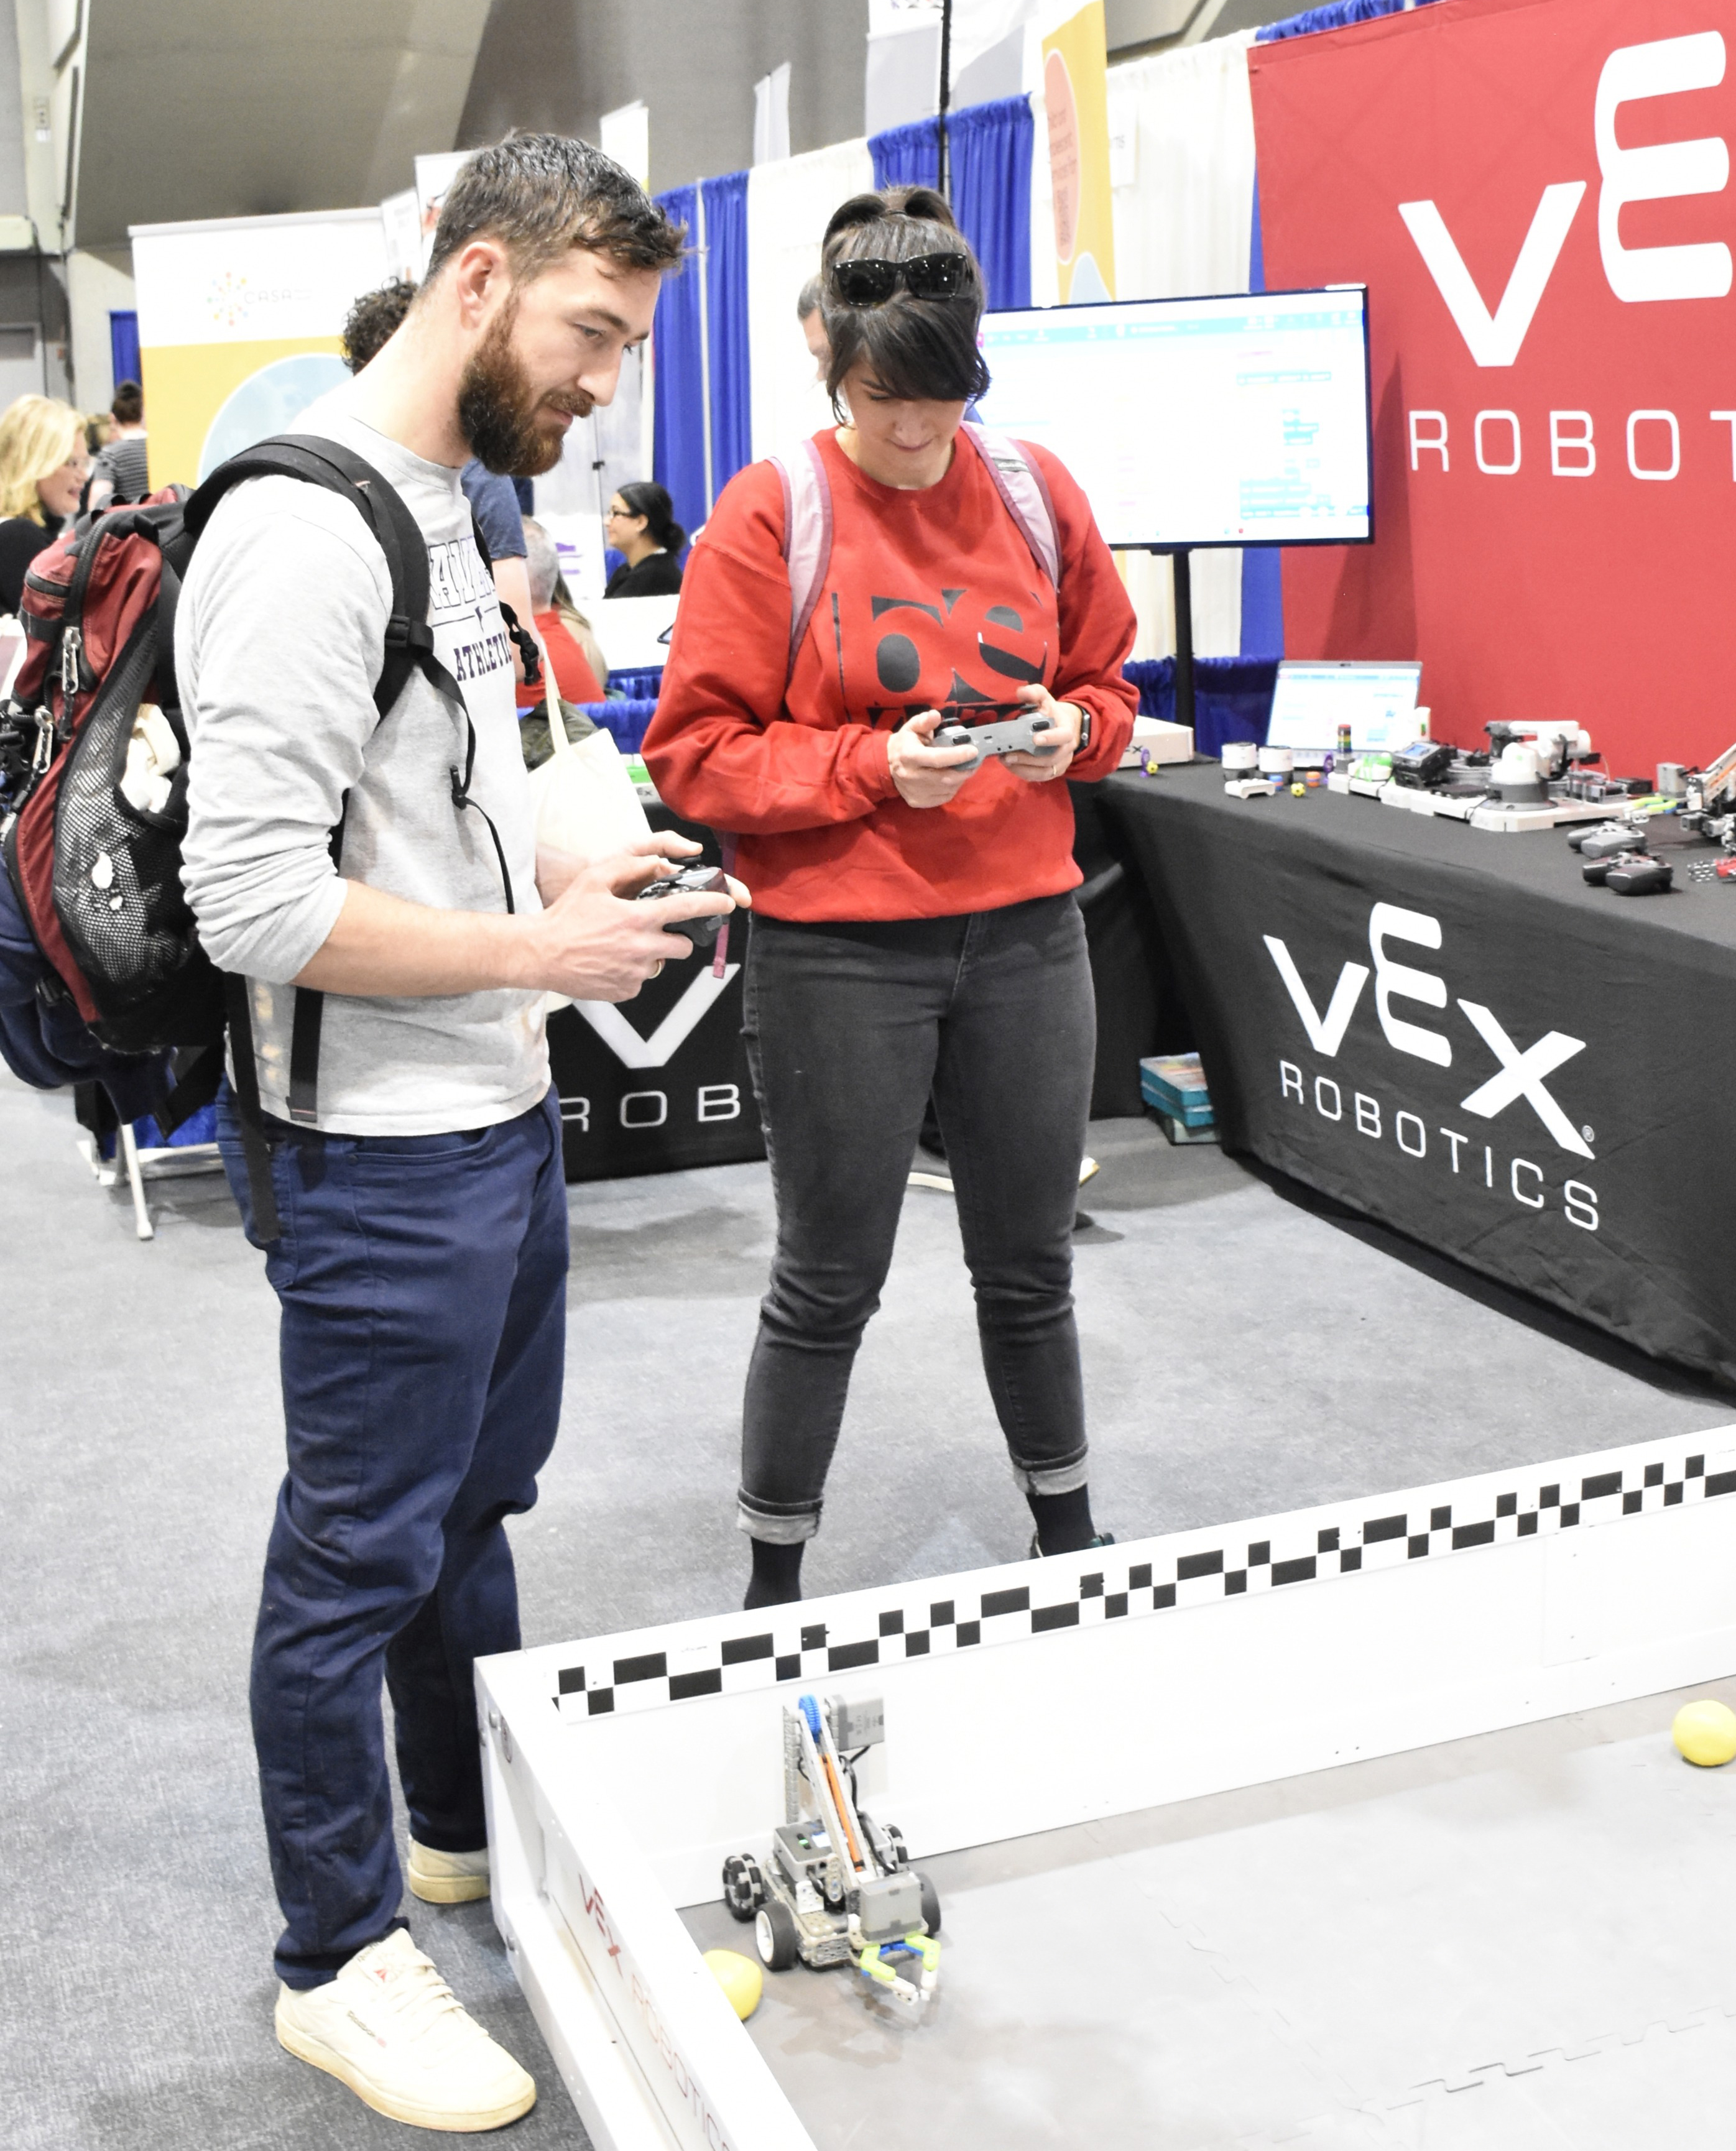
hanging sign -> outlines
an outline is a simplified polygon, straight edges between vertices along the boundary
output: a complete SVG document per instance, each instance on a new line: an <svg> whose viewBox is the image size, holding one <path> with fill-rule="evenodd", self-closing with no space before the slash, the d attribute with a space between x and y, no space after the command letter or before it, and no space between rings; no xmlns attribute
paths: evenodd
<svg viewBox="0 0 1736 2151"><path fill-rule="evenodd" d="M1062 304L1109 300L1116 295L1111 213L1111 149L1106 85L1106 33L1102 0L1091 0L1048 29L1042 39L1044 100L1046 112L1059 291Z"/></svg>
<svg viewBox="0 0 1736 2151"><path fill-rule="evenodd" d="M1661 759L1705 763L1735 739L1736 380L1731 371L1736 200L1728 185L1736 124L1736 0L1445 0L1410 13L1250 49L1266 280L1273 290L1356 280L1370 286L1375 544L1290 553L1284 561L1285 644L1290 655L1420 660L1438 736L1479 746L1490 721L1576 719L1622 774L1644 775Z"/></svg>

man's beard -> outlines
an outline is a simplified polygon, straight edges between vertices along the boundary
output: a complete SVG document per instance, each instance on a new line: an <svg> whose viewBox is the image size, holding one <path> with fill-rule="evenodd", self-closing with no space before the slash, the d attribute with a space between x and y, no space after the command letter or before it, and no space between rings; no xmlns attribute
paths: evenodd
<svg viewBox="0 0 1736 2151"><path fill-rule="evenodd" d="M529 478L549 471L560 459L566 429L550 423L546 413L563 411L580 418L589 416L595 400L580 389L538 398L532 389L511 341L517 304L509 302L495 318L467 363L458 387L458 415L462 430L477 458L492 473Z"/></svg>

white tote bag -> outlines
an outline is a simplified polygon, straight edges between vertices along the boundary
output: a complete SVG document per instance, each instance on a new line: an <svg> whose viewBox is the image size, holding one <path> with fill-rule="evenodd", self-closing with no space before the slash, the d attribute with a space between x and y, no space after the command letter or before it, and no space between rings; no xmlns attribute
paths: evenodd
<svg viewBox="0 0 1736 2151"><path fill-rule="evenodd" d="M538 849L563 853L585 863L624 850L632 840L649 834L649 821L611 733L601 727L577 744L569 739L554 682L552 665L545 655L546 706L553 752L530 775ZM544 1015L570 1005L569 996L551 993L544 999Z"/></svg>
<svg viewBox="0 0 1736 2151"><path fill-rule="evenodd" d="M577 744L569 740L554 682L552 666L545 657L546 705L553 752L530 776L538 846L588 862L624 850L628 843L649 833L648 819L611 734L602 727Z"/></svg>

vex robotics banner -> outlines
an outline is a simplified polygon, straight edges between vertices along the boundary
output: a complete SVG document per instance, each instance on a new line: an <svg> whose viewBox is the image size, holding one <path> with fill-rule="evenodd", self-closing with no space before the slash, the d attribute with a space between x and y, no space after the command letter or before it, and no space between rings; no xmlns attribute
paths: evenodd
<svg viewBox="0 0 1736 2151"><path fill-rule="evenodd" d="M1736 196L1728 185L1736 109L1732 0L1444 0L1415 13L1250 50L1266 279L1273 290L1355 280L1370 286L1376 539L1371 548L1292 550L1283 564L1286 645L1290 655L1420 659L1436 736L1471 745L1489 721L1561 716L1585 723L1615 769L1638 775L1660 758L1705 762L1736 737Z"/></svg>

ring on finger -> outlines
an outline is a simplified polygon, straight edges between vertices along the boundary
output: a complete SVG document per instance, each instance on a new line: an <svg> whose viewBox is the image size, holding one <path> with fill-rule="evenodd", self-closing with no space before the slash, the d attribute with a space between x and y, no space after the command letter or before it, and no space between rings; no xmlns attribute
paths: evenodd
<svg viewBox="0 0 1736 2151"><path fill-rule="evenodd" d="M665 967L666 959L659 959L648 975L653 979L658 977L662 972Z"/></svg>

